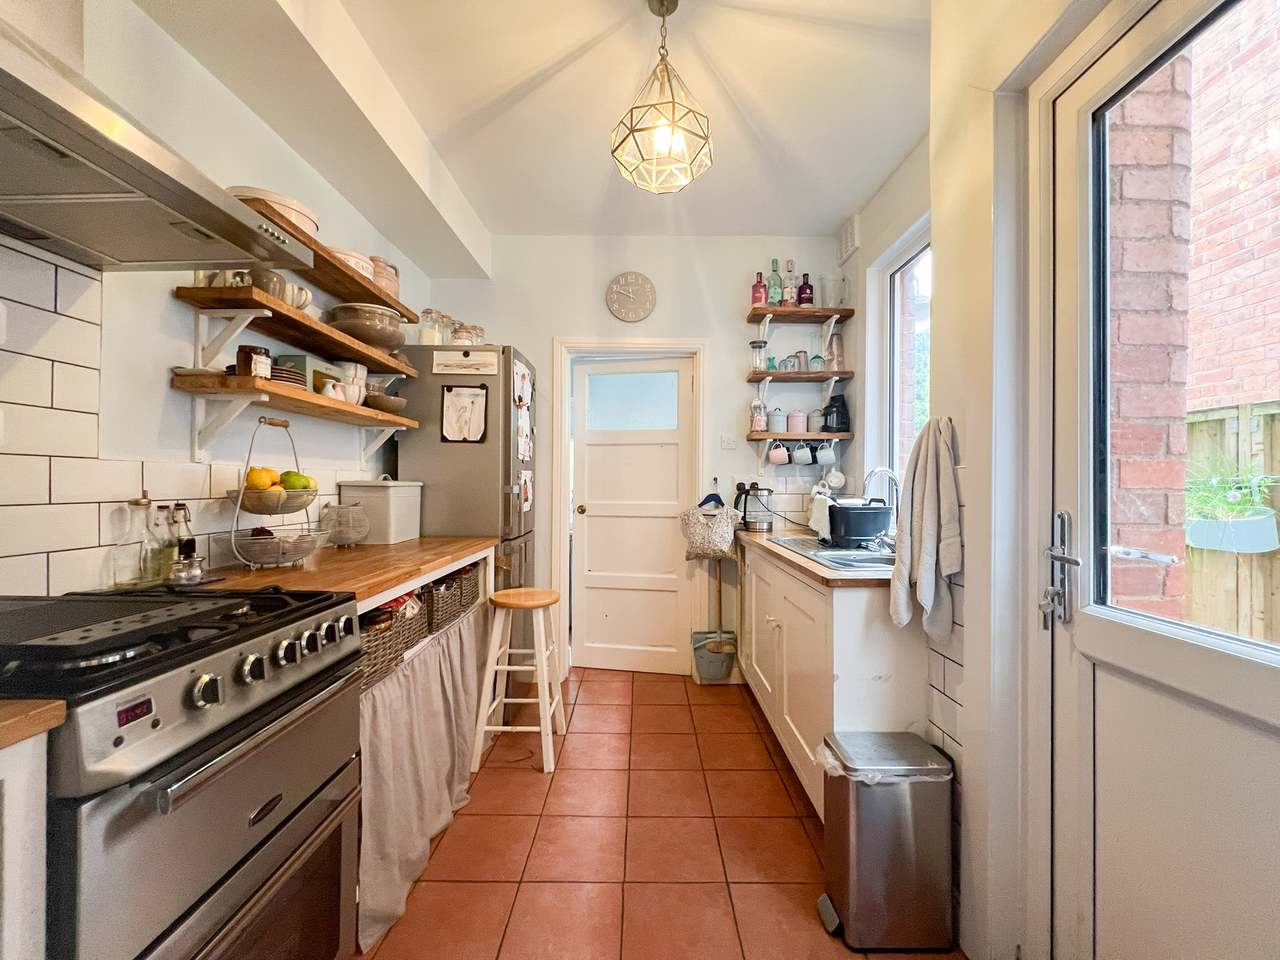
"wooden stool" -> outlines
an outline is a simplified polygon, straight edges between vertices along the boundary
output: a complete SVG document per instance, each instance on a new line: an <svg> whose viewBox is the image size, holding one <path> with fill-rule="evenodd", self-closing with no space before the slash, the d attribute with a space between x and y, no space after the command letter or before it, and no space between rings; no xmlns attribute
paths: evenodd
<svg viewBox="0 0 1280 960"><path fill-rule="evenodd" d="M488 599L495 613L488 649L473 751L471 772L479 771L486 732L540 732L545 773L554 771L554 751L551 722L553 713L558 734L564 735L566 731L558 653L550 610L560 601L558 591L535 588L515 588L495 592ZM511 611L533 610L534 644L533 649L511 649ZM509 703L522 704L537 703L539 712L539 726L507 726L502 724L502 708ZM508 673L533 673L537 697L529 698L513 698L506 695ZM512 654L533 656L533 663L510 664ZM494 710L498 711L498 723L489 723ZM495 697L495 679L499 691Z"/></svg>

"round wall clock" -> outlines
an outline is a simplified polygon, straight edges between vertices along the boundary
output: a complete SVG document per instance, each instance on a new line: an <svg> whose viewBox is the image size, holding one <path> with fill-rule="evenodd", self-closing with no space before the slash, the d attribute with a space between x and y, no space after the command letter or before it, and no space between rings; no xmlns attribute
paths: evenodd
<svg viewBox="0 0 1280 960"><path fill-rule="evenodd" d="M606 304L611 313L618 319L625 322L638 322L649 316L656 304L656 290L651 280L641 273L633 272L625 272L616 276L609 284L606 291Z"/></svg>

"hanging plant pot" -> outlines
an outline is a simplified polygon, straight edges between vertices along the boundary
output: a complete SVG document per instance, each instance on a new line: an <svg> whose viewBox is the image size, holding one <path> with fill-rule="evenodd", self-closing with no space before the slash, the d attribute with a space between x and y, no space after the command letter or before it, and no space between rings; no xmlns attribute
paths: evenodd
<svg viewBox="0 0 1280 960"><path fill-rule="evenodd" d="M1278 533L1275 511L1268 508L1259 508L1257 512L1251 515L1226 519L1195 517L1188 517L1185 524L1186 545L1197 548L1247 554L1267 553L1280 548L1280 537Z"/></svg>

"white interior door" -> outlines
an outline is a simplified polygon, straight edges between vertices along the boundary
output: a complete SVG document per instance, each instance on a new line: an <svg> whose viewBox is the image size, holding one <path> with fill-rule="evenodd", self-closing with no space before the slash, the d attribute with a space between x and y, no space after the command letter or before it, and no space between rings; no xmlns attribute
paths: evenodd
<svg viewBox="0 0 1280 960"><path fill-rule="evenodd" d="M687 674L691 668L692 565L684 559L685 546L677 515L695 502L695 400L692 357L642 360L580 360L573 363L573 459L572 644L574 665L614 669Z"/></svg>
<svg viewBox="0 0 1280 960"><path fill-rule="evenodd" d="M1060 958L1274 958L1280 943L1280 914L1272 903L1280 885L1280 588L1274 497L1266 477L1280 475L1280 381L1245 373L1252 352L1280 355L1280 300L1263 283L1280 272L1280 255L1263 224L1280 194L1276 97L1280 66L1274 42L1251 49L1280 26L1280 2L1248 0L1218 8L1201 0L1161 0L1056 99L1053 124L1054 506L1074 529L1057 544L1080 565L1056 564L1070 590L1053 625L1054 955ZM1248 518L1255 533L1233 532L1230 520Z"/></svg>

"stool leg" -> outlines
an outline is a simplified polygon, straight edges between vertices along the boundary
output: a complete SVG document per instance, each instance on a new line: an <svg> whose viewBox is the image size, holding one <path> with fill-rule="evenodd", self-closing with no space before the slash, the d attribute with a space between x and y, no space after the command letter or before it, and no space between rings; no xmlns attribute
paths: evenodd
<svg viewBox="0 0 1280 960"><path fill-rule="evenodd" d="M550 673L547 652L546 635L542 619L536 614L540 613L535 609L533 619L536 669L535 673L543 754L543 773L550 773L554 772L554 742L552 738L551 703L548 684Z"/></svg>
<svg viewBox="0 0 1280 960"><path fill-rule="evenodd" d="M498 656L509 622L509 611L504 608L496 608L491 630L483 680L480 692L479 714L477 719L471 766L471 772L478 772L484 747L485 731L493 704L495 679L497 675Z"/></svg>
<svg viewBox="0 0 1280 960"><path fill-rule="evenodd" d="M556 652L551 664L551 670L553 686L554 717L556 724L557 732L564 736L567 732L563 698L563 677L560 670L559 644L551 608L542 608L541 614L543 618L546 632L552 639L551 648Z"/></svg>

